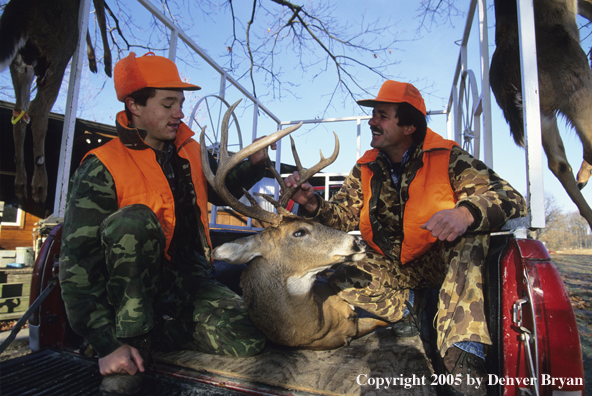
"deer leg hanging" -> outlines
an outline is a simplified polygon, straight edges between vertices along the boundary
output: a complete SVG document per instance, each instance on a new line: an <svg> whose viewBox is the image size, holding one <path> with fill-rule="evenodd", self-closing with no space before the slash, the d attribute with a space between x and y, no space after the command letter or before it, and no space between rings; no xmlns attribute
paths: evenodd
<svg viewBox="0 0 592 396"><path fill-rule="evenodd" d="M38 83L36 98L31 103L30 107L31 123L33 138L34 171L32 181L32 196L35 202L45 202L47 197L47 174L45 160L45 142L48 126L49 113L58 96L65 69L69 60L69 57L65 63L54 65L49 69L44 78L42 83Z"/></svg>
<svg viewBox="0 0 592 396"><path fill-rule="evenodd" d="M542 116L541 119L543 146L548 159L548 166L561 183L568 194L574 203L578 208L581 214L588 222L592 227L592 210L583 196L578 186L570 165L567 159L562 140L560 136L556 117L554 116Z"/></svg>
<svg viewBox="0 0 592 396"><path fill-rule="evenodd" d="M17 54L10 66L10 71L15 93L15 102L13 122L13 133L15 152L15 163L16 167L15 186L15 196L22 202L26 201L27 195L27 177L24 156L24 149L27 125L29 117L26 113L29 103L31 86L34 78L34 73L33 66L25 64L20 54Z"/></svg>
<svg viewBox="0 0 592 396"><path fill-rule="evenodd" d="M104 68L106 75L110 77L112 76L112 61L110 49L108 40L106 24L105 8L105 4L104 0L94 0L95 14L96 14L97 22L99 26L102 39L103 47L104 59L103 57Z"/></svg>

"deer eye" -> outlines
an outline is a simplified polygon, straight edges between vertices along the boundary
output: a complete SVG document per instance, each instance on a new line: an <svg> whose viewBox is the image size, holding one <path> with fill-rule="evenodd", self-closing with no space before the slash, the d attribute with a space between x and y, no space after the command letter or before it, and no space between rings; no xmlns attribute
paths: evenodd
<svg viewBox="0 0 592 396"><path fill-rule="evenodd" d="M298 238L301 237L305 236L307 233L307 231L303 229L299 229L293 233L293 236Z"/></svg>

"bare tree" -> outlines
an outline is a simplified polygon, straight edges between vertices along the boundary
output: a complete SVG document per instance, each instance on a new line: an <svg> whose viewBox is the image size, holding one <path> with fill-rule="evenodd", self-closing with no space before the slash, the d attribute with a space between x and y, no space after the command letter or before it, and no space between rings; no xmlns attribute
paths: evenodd
<svg viewBox="0 0 592 396"><path fill-rule="evenodd" d="M544 230L540 230L538 234L538 239L545 243L550 250L581 249L590 247L590 228L587 222L578 212L564 213L558 208L552 196L546 199L546 226Z"/></svg>
<svg viewBox="0 0 592 396"><path fill-rule="evenodd" d="M589 225L585 219L577 212L573 212L568 215L569 236L570 234L571 238L570 243L571 247L579 249L587 247L587 237L590 233L590 229Z"/></svg>
<svg viewBox="0 0 592 396"><path fill-rule="evenodd" d="M430 30L434 25L438 25L441 23L451 24L454 17L466 14L458 8L458 1L450 0L421 0L418 9L418 13L417 17L422 19L419 28L423 28ZM464 5L467 3L461 3Z"/></svg>
<svg viewBox="0 0 592 396"><path fill-rule="evenodd" d="M552 251L555 250L562 250L570 247L570 241L571 237L568 231L569 227L567 215L560 213L553 222L547 223L544 234L538 239L545 243L548 249Z"/></svg>
<svg viewBox="0 0 592 396"><path fill-rule="evenodd" d="M537 229L536 234L536 238L540 240L545 234L548 230L556 228L563 214L559 206L558 205L554 196L546 192L545 197L545 222L546 226L545 228Z"/></svg>
<svg viewBox="0 0 592 396"><path fill-rule="evenodd" d="M282 97L295 85L293 69L285 70L285 63L282 58L290 56L296 63L297 69L313 78L332 74L335 84L329 103L339 93L354 98L360 93L369 93L358 81L356 69L375 74L383 79L387 79L387 67L397 63L389 59L397 34L392 31L390 21L386 19L380 21L366 21L362 6L354 24L334 18L335 10L340 4L326 0L311 2L301 5L285 0L252 0L249 7L240 7L231 0L226 0L225 5L230 10L232 31L227 47L226 64L229 70L238 73L239 79L247 79L255 96L270 95L274 98Z"/></svg>

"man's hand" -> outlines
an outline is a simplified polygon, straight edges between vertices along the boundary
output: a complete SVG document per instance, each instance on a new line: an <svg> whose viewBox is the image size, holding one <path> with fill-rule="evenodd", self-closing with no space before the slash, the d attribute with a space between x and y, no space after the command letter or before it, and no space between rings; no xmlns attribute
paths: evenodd
<svg viewBox="0 0 592 396"><path fill-rule="evenodd" d="M309 213L313 213L317 210L318 204L317 200L315 197L313 187L307 182L302 184L292 197L292 200L302 206L305 211ZM284 181L287 187L297 187L300 177L298 171L294 171L292 175L288 176Z"/></svg>
<svg viewBox="0 0 592 396"><path fill-rule="evenodd" d="M267 150L267 147L263 149L255 153L250 156L251 162L255 165L259 164L265 161L265 154L264 150ZM276 141L269 146L268 147L271 147L272 150L276 150L277 146ZM266 136L262 136L258 138L253 140L253 142L257 141L265 137Z"/></svg>
<svg viewBox="0 0 592 396"><path fill-rule="evenodd" d="M461 206L453 209L443 210L436 213L425 223L420 228L429 230L434 237L442 241L453 241L466 232L469 226L473 224L474 218L468 208Z"/></svg>
<svg viewBox="0 0 592 396"><path fill-rule="evenodd" d="M114 374L126 374L135 375L137 371L144 372L143 360L138 350L126 344L120 347L107 356L101 358L98 360L100 372L103 376Z"/></svg>

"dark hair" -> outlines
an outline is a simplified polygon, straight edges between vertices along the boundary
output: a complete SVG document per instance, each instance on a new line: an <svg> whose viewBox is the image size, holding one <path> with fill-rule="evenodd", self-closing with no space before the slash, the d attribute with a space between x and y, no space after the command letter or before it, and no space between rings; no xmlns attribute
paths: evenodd
<svg viewBox="0 0 592 396"><path fill-rule="evenodd" d="M148 100L156 95L156 89L147 87L148 88L143 88L128 95L128 97L132 98L136 104L142 106L146 106ZM132 118L132 113L128 108L126 103L125 110L128 121L131 122Z"/></svg>
<svg viewBox="0 0 592 396"><path fill-rule="evenodd" d="M413 141L416 143L421 143L425 138L426 133L427 129L427 123L426 116L419 110L414 107L408 103L405 102L397 104L396 117L399 119L398 126L407 126L412 125L416 127L416 131L412 135Z"/></svg>

